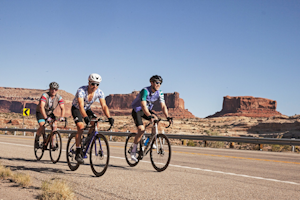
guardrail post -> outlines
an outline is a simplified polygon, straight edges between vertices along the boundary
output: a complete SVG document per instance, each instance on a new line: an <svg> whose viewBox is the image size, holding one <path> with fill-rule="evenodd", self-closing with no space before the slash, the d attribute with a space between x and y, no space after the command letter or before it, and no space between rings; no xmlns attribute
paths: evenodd
<svg viewBox="0 0 300 200"><path fill-rule="evenodd" d="M14 136L16 136L16 131L14 131ZM16 128L15 126L14 128Z"/></svg>
<svg viewBox="0 0 300 200"><path fill-rule="evenodd" d="M26 132L24 130L24 136L26 136ZM26 130L26 127L25 128Z"/></svg>
<svg viewBox="0 0 300 200"><path fill-rule="evenodd" d="M187 146L187 140L183 140L182 143L182 145Z"/></svg>
<svg viewBox="0 0 300 200"><path fill-rule="evenodd" d="M234 142L230 142L230 148L234 148Z"/></svg>
<svg viewBox="0 0 300 200"><path fill-rule="evenodd" d="M5 129L5 135L7 135L7 131ZM6 126L5 128L7 128Z"/></svg>
<svg viewBox="0 0 300 200"><path fill-rule="evenodd" d="M36 136L36 132L34 132L34 139Z"/></svg>
<svg viewBox="0 0 300 200"><path fill-rule="evenodd" d="M208 144L206 140L204 140L204 147L207 147Z"/></svg>
<svg viewBox="0 0 300 200"><path fill-rule="evenodd" d="M292 148L292 152L295 152L295 146L293 144ZM295 140L295 138L291 138L291 140Z"/></svg>
<svg viewBox="0 0 300 200"><path fill-rule="evenodd" d="M112 141L112 135L110 135L110 141ZM109 131L112 132L112 130Z"/></svg>

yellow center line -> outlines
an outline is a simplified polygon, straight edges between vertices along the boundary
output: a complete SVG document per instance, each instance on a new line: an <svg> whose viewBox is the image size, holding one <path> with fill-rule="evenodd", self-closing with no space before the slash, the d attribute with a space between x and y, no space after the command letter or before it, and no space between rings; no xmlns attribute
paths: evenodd
<svg viewBox="0 0 300 200"><path fill-rule="evenodd" d="M196 153L187 152L175 151L171 151L175 153L186 154L190 154L195 155L208 156L221 157L237 159L252 160L260 161L271 162L283 163L292 164L299 164L300 166L300 162L294 162L286 161L274 160L264 159L254 158L242 157L232 156L218 155L212 154Z"/></svg>

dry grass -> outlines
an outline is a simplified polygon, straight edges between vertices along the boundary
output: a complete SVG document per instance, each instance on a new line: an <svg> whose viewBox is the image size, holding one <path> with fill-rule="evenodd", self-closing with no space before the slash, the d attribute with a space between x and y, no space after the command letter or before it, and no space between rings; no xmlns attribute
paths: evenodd
<svg viewBox="0 0 300 200"><path fill-rule="evenodd" d="M31 177L27 174L19 173L15 173L17 174L14 174L12 178L14 182L18 183L19 185L23 187L27 187L31 185Z"/></svg>
<svg viewBox="0 0 300 200"><path fill-rule="evenodd" d="M66 182L62 180L56 179L53 180L49 182L45 180L42 184L42 194L40 197L40 199L47 200L62 200L60 199L66 200L70 200L75 199L75 195Z"/></svg>
<svg viewBox="0 0 300 200"><path fill-rule="evenodd" d="M9 168L5 167L2 165L0 165L0 178L3 179L10 179L16 183L23 187L27 187L31 185L31 179L29 175L28 174L18 173L13 173Z"/></svg>
<svg viewBox="0 0 300 200"><path fill-rule="evenodd" d="M13 175L12 171L8 168L4 167L3 165L0 165L0 178L3 179L7 179L12 177Z"/></svg>

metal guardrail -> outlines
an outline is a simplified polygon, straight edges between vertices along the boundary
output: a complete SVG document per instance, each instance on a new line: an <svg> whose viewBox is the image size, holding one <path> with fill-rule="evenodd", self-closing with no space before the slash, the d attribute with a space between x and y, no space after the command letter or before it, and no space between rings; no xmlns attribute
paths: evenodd
<svg viewBox="0 0 300 200"><path fill-rule="evenodd" d="M264 144L272 144L285 145L300 146L300 139L286 139L266 138L244 137L236 137L218 136L196 135L184 135L170 134L166 134L168 138L172 139L187 140L193 140L214 141L221 141L232 142L243 143ZM38 129L33 129L7 128L0 128L0 131L24 132L24 136L26 132L36 132L37 130ZM105 135L112 136L127 136L131 133L129 132L120 132L102 131L98 131L101 133ZM61 133L65 133L70 134L76 132L75 130L57 130ZM146 137L147 136L151 135L149 133L145 133ZM46 130L46 132L50 132L52 130ZM87 131L84 132L87 133Z"/></svg>

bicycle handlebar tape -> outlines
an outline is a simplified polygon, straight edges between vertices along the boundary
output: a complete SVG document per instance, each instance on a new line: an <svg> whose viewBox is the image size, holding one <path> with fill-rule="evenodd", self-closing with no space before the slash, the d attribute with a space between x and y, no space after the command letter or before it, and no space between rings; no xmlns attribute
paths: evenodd
<svg viewBox="0 0 300 200"><path fill-rule="evenodd" d="M167 117L167 120L169 120L173 121L173 117Z"/></svg>
<svg viewBox="0 0 300 200"><path fill-rule="evenodd" d="M111 126L113 126L114 122L114 119L112 118L108 118L108 120Z"/></svg>
<svg viewBox="0 0 300 200"><path fill-rule="evenodd" d="M147 120L150 120L155 117L151 115L149 116L147 116Z"/></svg>

